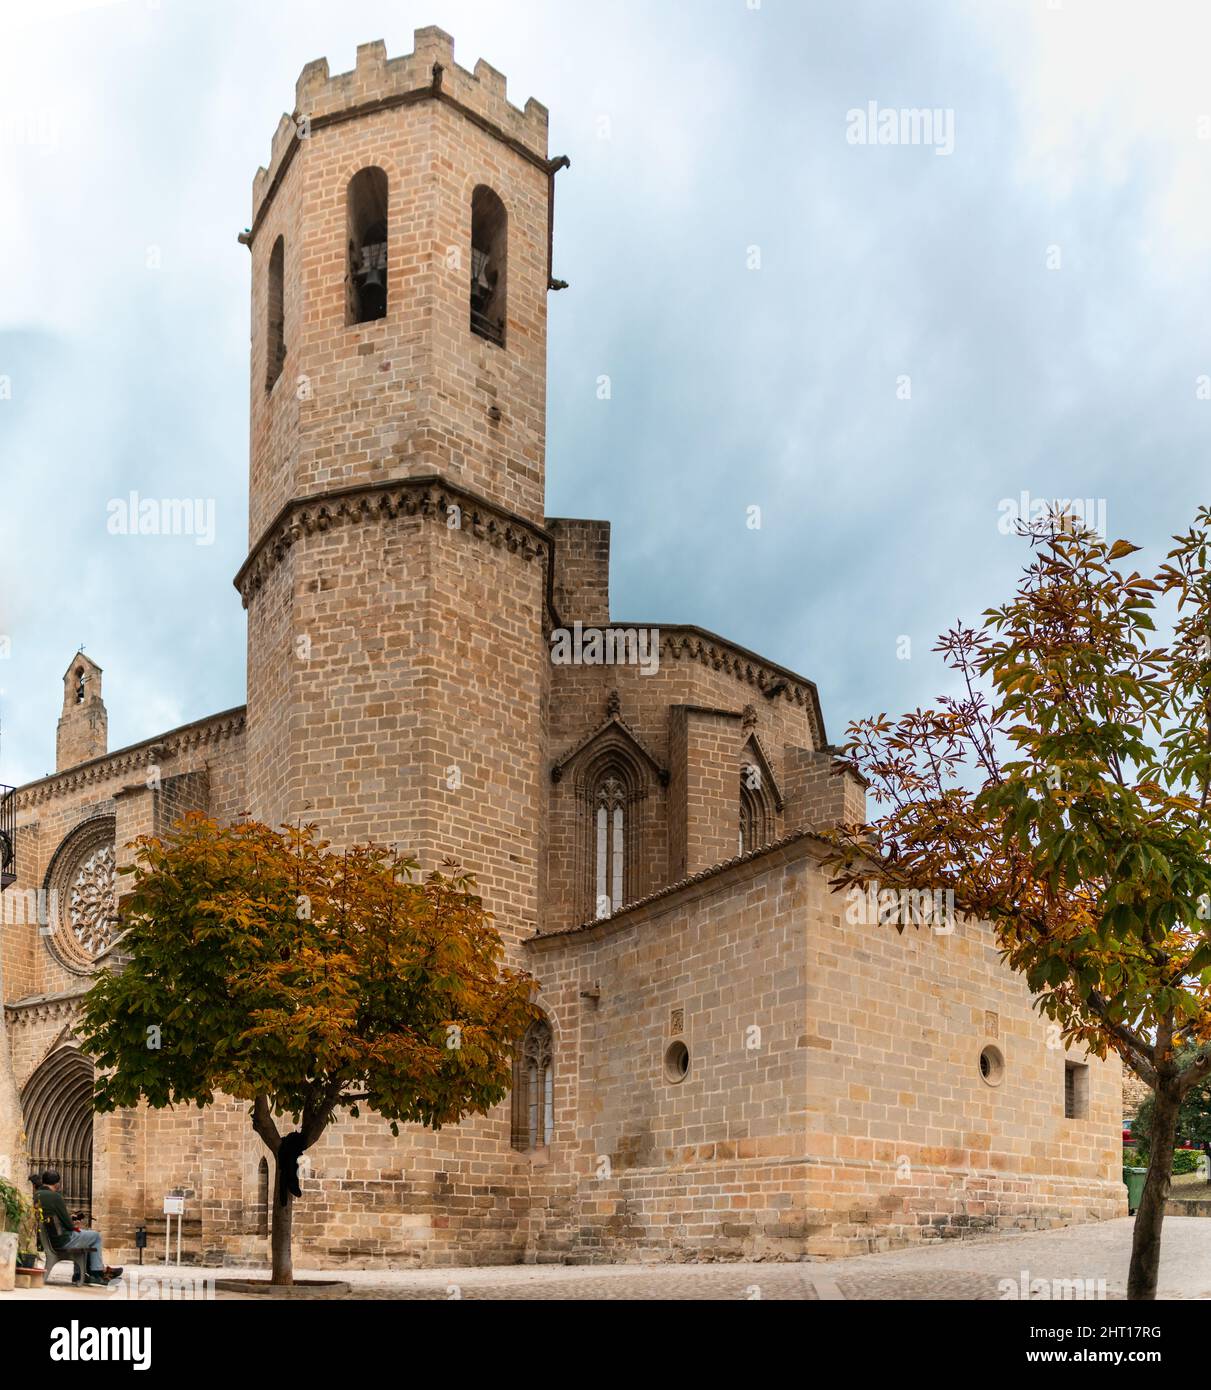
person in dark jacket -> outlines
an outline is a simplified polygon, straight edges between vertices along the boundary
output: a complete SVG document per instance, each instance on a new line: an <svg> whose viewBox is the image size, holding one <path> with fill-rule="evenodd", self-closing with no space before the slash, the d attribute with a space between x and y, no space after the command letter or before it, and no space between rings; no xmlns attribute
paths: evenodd
<svg viewBox="0 0 1211 1390"><path fill-rule="evenodd" d="M102 1253L102 1238L97 1231L83 1230L75 1225L61 1192L61 1176L56 1170L48 1170L42 1174L41 1186L35 1190L35 1199L41 1208L43 1221L51 1226L50 1238L56 1252L84 1249L88 1251L88 1274L85 1282L91 1285L105 1285L122 1275L122 1267L112 1268L105 1264Z"/></svg>

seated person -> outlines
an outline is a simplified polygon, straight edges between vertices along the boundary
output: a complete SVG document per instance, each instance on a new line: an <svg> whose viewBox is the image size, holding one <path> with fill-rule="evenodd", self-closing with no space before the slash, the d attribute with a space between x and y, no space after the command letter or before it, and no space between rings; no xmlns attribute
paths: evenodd
<svg viewBox="0 0 1211 1390"><path fill-rule="evenodd" d="M50 1238L56 1252L84 1249L88 1251L88 1274L85 1282L91 1285L106 1285L121 1275L122 1267L112 1268L105 1265L102 1254L102 1239L97 1231L83 1230L73 1221L61 1192L61 1176L57 1171L48 1170L41 1175L41 1186L35 1190L35 1199L41 1207L43 1221L51 1225Z"/></svg>

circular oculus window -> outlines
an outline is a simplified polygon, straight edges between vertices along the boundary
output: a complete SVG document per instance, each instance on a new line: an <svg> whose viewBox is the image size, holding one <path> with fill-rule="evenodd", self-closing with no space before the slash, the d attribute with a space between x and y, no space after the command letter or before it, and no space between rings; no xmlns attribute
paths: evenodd
<svg viewBox="0 0 1211 1390"><path fill-rule="evenodd" d="M664 1068L666 1079L675 1084L683 1081L688 1073L690 1060L688 1050L684 1042L675 1041L667 1047L664 1056Z"/></svg>
<svg viewBox="0 0 1211 1390"><path fill-rule="evenodd" d="M988 1085L994 1087L999 1086L1004 1078L1005 1066L1003 1055L997 1047L989 1045L983 1048L979 1056L979 1069L982 1080Z"/></svg>

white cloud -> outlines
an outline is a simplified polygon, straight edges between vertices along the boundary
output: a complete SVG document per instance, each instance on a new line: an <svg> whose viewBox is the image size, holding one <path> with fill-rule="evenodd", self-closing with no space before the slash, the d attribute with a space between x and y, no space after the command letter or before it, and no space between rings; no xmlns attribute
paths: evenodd
<svg viewBox="0 0 1211 1390"><path fill-rule="evenodd" d="M0 403L0 625L14 628L14 657L1 670L5 781L40 775L52 755L60 673L80 640L104 667L115 745L243 699L244 620L229 579L243 559L247 432L248 254L234 238L248 220L251 181L305 61L326 54L334 73L352 67L357 43L384 37L390 55L410 50L412 20L446 27L464 67L482 56L507 75L514 103L534 96L551 108L552 150L574 158L558 185L556 268L572 289L551 299L550 511L613 519L616 606L635 617L700 621L817 679L834 735L848 716L931 692L938 668L925 656L933 630L999 599L1021 557L995 537L996 500L1019 490L1110 493L1111 512L1156 543L1185 522L1199 489L1209 415L1193 401L1193 376L1211 368L1205 345L1211 140L1199 141L1211 15L1201 3L1118 4L1102 0L898 7L862 0L745 8L741 0L571 7L556 0L449 0L430 12L388 3L130 4L8 5L0 51L0 375L12 373L15 399ZM147 495L215 495L221 526L213 549L118 543L102 527L106 499L135 487ZM956 153L846 146L844 111L864 101L955 109ZM736 519L751 500L764 503L771 525L737 542ZM891 640L912 618L919 658L896 663ZM1049 275L1042 260L1048 243L1063 245L1064 270ZM601 371L616 379L608 409L591 389ZM913 375L912 404L894 399L897 373ZM761 245L762 270L745 271L744 249ZM597 115L611 115L611 140L597 139Z"/></svg>

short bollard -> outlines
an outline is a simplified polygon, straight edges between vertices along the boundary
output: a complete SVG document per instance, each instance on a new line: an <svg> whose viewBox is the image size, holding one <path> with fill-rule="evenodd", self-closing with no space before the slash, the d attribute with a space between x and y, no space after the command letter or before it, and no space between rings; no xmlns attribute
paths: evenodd
<svg viewBox="0 0 1211 1390"><path fill-rule="evenodd" d="M16 1233L6 1232L0 1234L0 1292L12 1291L15 1287L16 1279L16 1262L18 1251L18 1237Z"/></svg>

